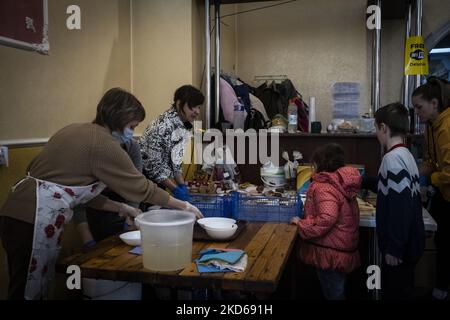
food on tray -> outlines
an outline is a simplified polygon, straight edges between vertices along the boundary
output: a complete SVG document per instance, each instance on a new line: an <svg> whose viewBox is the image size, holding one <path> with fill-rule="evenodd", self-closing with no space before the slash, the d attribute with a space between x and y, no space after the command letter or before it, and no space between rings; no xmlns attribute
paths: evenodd
<svg viewBox="0 0 450 320"><path fill-rule="evenodd" d="M337 126L338 130L340 130L349 131L354 129L351 123L349 122L344 121L343 123L342 123Z"/></svg>
<svg viewBox="0 0 450 320"><path fill-rule="evenodd" d="M241 189L245 189L251 186L252 186L252 184L248 182L246 182L239 185L240 190Z"/></svg>
<svg viewBox="0 0 450 320"><path fill-rule="evenodd" d="M225 181L188 181L187 183L189 191L193 194L212 194L210 195L219 194L223 194L232 190L234 190L233 189L232 185L231 185Z"/></svg>

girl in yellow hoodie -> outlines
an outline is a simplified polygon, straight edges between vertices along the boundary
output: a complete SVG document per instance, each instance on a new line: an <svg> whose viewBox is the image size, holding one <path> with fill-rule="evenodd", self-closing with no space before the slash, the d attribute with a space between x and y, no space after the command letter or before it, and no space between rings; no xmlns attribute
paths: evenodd
<svg viewBox="0 0 450 320"><path fill-rule="evenodd" d="M443 79L433 77L428 79L427 83L417 88L412 95L412 102L417 113L421 121L427 123L426 139L427 145L426 156L426 160L420 169L420 175L430 176L431 184L438 189L432 201L430 212L437 222L438 228L435 235L436 253L436 288L433 289L433 297L439 299L449 299L448 293L450 282L450 83Z"/></svg>

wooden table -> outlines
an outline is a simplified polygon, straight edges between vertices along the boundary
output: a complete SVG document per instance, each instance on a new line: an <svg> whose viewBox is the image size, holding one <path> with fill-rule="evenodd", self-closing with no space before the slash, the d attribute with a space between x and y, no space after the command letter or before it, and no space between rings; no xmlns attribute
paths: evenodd
<svg viewBox="0 0 450 320"><path fill-rule="evenodd" d="M128 252L132 247L125 244L116 236L110 237L99 243L90 252L78 253L61 260L57 265L57 272L66 273L68 265L78 265L81 269L81 277L146 283L181 288L203 288L244 291L259 294L269 294L275 291L297 237L296 227L285 223L249 222L241 234L234 240L230 242L205 242L193 241L192 256L193 262L198 256L200 251L206 248L235 248L245 250L248 256L248 263L245 271L241 273L198 273L197 268L194 262L182 270L174 272L155 272L143 268L142 257Z"/></svg>

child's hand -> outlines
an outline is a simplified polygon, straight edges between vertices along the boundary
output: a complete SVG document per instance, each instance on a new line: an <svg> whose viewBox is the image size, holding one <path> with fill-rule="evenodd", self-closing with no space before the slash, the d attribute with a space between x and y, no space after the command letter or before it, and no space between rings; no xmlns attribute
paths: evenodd
<svg viewBox="0 0 450 320"><path fill-rule="evenodd" d="M300 218L298 217L293 217L291 220L291 224L297 225L300 220Z"/></svg>
<svg viewBox="0 0 450 320"><path fill-rule="evenodd" d="M402 260L389 254L386 254L385 256L385 260L388 265L392 266L396 266L402 263Z"/></svg>

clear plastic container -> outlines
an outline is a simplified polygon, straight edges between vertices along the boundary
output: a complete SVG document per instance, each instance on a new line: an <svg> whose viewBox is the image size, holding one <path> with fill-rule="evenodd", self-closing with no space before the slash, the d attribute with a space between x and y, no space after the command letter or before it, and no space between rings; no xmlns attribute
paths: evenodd
<svg viewBox="0 0 450 320"><path fill-rule="evenodd" d="M193 227L195 222L195 215L189 212L174 210L160 209L162 210L153 210L139 215L135 220L140 229L143 254L143 262L144 268L155 271L173 271L182 269L188 266L192 260Z"/></svg>

